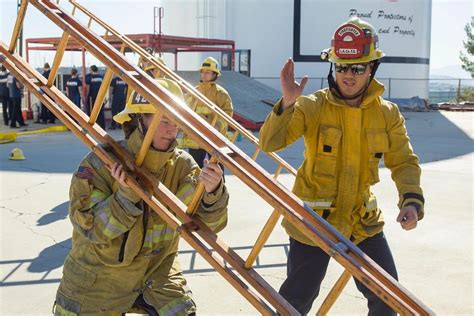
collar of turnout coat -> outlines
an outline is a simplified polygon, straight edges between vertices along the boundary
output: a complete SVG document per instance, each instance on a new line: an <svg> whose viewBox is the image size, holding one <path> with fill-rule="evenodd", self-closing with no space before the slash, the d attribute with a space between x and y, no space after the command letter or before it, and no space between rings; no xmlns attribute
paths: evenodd
<svg viewBox="0 0 474 316"><path fill-rule="evenodd" d="M382 96L385 90L384 85L375 79L371 81L371 82L365 94L362 102L359 108L365 108L371 105L378 98ZM327 93L326 94L326 98L329 103L339 106L347 106L345 101L336 97L333 93L331 93L329 89L326 89Z"/></svg>
<svg viewBox="0 0 474 316"><path fill-rule="evenodd" d="M160 151L155 150L150 146L145 157L143 164L144 167L152 172L156 172L160 171L163 167L174 155L177 144L176 140L174 140L166 152ZM135 157L137 156L141 145L143 141L144 136L136 129L132 134L127 141L128 145Z"/></svg>
<svg viewBox="0 0 474 316"><path fill-rule="evenodd" d="M199 89L202 91L210 89L214 87L216 87L217 84L216 81L211 81L213 82L200 82L197 87Z"/></svg>

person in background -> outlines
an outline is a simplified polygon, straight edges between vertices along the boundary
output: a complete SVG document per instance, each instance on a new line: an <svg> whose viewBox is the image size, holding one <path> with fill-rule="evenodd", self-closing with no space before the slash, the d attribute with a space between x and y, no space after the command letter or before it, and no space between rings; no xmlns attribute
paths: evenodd
<svg viewBox="0 0 474 316"><path fill-rule="evenodd" d="M9 121L11 116L10 110L11 104L10 106L9 90L7 86L8 75L9 73L3 65L1 65L0 68L0 102L2 103L2 107L4 124L7 126L9 125Z"/></svg>
<svg viewBox="0 0 474 316"><path fill-rule="evenodd" d="M81 107L81 93L82 81L78 76L78 74L77 69L73 68L71 70L71 77L67 80L66 85L66 93L69 99L79 108Z"/></svg>
<svg viewBox="0 0 474 316"><path fill-rule="evenodd" d="M46 124L49 123L54 124L56 119L52 112L43 104L41 102L40 119L42 124ZM50 74L50 67L49 63L45 63L43 69L43 77L48 78Z"/></svg>
<svg viewBox="0 0 474 316"><path fill-rule="evenodd" d="M28 124L25 124L22 114L21 107L23 92L23 85L10 73L7 78L7 84L9 89L10 103L11 104L10 111L10 128L16 128L28 126ZM16 125L18 122L19 126Z"/></svg>
<svg viewBox="0 0 474 316"><path fill-rule="evenodd" d="M109 100L111 100L111 105L112 117L122 111L125 107L127 92L127 84L119 77L114 77L111 82L109 90ZM113 119L109 128L109 129L113 130L117 128L121 128L121 125L116 123Z"/></svg>
<svg viewBox="0 0 474 316"><path fill-rule="evenodd" d="M99 91L101 85L103 80L103 76L98 72L98 68L95 64L90 67L90 73L86 77L86 106L85 104L87 114L90 115ZM102 107L97 118L97 122L101 127L105 129L104 107Z"/></svg>
<svg viewBox="0 0 474 316"><path fill-rule="evenodd" d="M221 86L217 84L217 80L221 73L218 62L213 57L207 57L202 63L200 70L200 82L196 87L196 89L230 116L231 118L233 114L233 107L231 98L228 92ZM184 148L188 148L188 151L200 167L202 167L208 153L203 149L192 139L187 135L183 135L181 147ZM215 115L206 105L190 96L186 101L188 105L192 107L194 111L207 121L208 123L212 123L215 117ZM227 133L228 126L226 122L220 118L217 118L214 128L224 135Z"/></svg>

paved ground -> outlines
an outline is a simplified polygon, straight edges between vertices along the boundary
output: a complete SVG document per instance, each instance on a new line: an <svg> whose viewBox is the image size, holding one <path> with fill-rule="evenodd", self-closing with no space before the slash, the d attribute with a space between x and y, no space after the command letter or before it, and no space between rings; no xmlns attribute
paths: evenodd
<svg viewBox="0 0 474 316"><path fill-rule="evenodd" d="M386 231L398 268L402 284L440 315L473 315L473 219L473 113L432 112L428 113L406 113L407 121L414 147L422 160L423 182L426 199L426 217L415 231L405 232L395 223L397 195L387 169L381 171L381 183L374 188L386 218ZM0 145L0 171L1 187L0 310L1 315L49 315L61 274L63 261L70 247L71 226L67 217L68 189L72 171L88 150L69 133L53 133L18 137L16 143ZM255 310L197 255L183 241L182 246L182 265L198 303L200 315L256 315ZM226 179L231 193L230 224L220 236L243 255L248 253L271 210L265 202L247 189L234 176L228 175ZM277 289L285 278L287 236L278 226L260 256L256 270ZM351 281L330 314L337 315L366 315L365 301ZM322 288L322 292L314 305L313 314L343 269L332 262ZM302 146L301 141L282 154L295 168L301 162ZM8 161L8 154L16 146L24 150L27 161ZM270 171L275 168L267 158L258 161ZM292 177L284 174L279 180L291 187ZM240 141L239 145L250 153L250 145ZM120 133L115 130L114 136L120 137Z"/></svg>

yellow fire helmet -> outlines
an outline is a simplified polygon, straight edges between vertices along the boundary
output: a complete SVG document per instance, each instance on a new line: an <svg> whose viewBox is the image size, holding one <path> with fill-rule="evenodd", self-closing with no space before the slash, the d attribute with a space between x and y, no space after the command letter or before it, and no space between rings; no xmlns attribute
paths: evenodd
<svg viewBox="0 0 474 316"><path fill-rule="evenodd" d="M151 70L153 70L157 68L155 65L151 64L147 65L146 65L144 69L147 72ZM163 58L159 56L154 58L161 64L166 66L166 64Z"/></svg>
<svg viewBox="0 0 474 316"><path fill-rule="evenodd" d="M221 72L219 68L219 64L216 59L215 59L212 57L207 57L202 63L201 68L200 66L200 71L207 70L215 72L219 77L221 74Z"/></svg>
<svg viewBox="0 0 474 316"><path fill-rule="evenodd" d="M9 159L12 160L24 160L26 159L24 155L22 150L18 148L14 148L13 150L12 148Z"/></svg>
<svg viewBox="0 0 474 316"><path fill-rule="evenodd" d="M385 55L379 48L379 44L377 32L372 25L356 17L353 17L337 28L332 38L331 47L325 50L321 54L321 59L327 59L333 63L341 63L350 64L365 63L379 59Z"/></svg>
<svg viewBox="0 0 474 316"><path fill-rule="evenodd" d="M147 113L156 113L156 107L143 97L135 91L132 91L131 96L129 97L124 110L113 117L116 122L120 124L131 120L130 114ZM174 81L169 79L159 78L160 79L155 79L159 84L180 100L184 101L184 96L182 91L178 84Z"/></svg>

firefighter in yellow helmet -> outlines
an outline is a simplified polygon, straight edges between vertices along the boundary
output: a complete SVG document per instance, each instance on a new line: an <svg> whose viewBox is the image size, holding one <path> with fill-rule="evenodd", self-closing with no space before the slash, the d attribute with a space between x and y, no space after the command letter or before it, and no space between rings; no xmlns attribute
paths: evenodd
<svg viewBox="0 0 474 316"><path fill-rule="evenodd" d="M213 57L207 57L202 63L200 70L200 84L195 88L230 116L232 117L233 113L233 107L231 97L225 89L216 82L221 73L218 62ZM191 154L200 167L202 166L207 154L205 150L201 149L196 142L186 135L183 136L181 147L184 148L188 148L189 153ZM187 99L187 104L192 107L194 111L202 117L209 123L213 122L215 115L206 105L201 102L191 97ZM218 118L214 127L225 136L226 134L228 126L226 122L220 118Z"/></svg>
<svg viewBox="0 0 474 316"><path fill-rule="evenodd" d="M414 153L408 137L404 119L396 105L381 98L385 88L374 77L379 61L384 55L378 46L377 33L370 24L357 18L352 18L338 28L334 34L330 49L323 51L322 58L328 58L331 63L328 79L330 88L320 90L306 96L301 96L308 77L297 83L294 78L294 64L291 59L287 61L281 72L282 97L268 116L260 132L260 143L264 151L271 152L283 149L301 137L305 143L304 161L298 171L293 190L305 203L348 238L358 245L361 249L391 275L397 279L397 271L387 242L383 233L384 220L375 197L370 188L379 181L378 169L381 158L390 171L399 193L399 214L397 220L405 230L414 229L424 214L424 199L420 181L421 172L418 159ZM284 220L283 225L290 237L290 249L288 257L288 275L279 292L302 314L308 313L319 292L330 258L327 254L302 235L294 226ZM356 281L357 287L368 300L369 315L396 315L393 311L361 283ZM335 79L332 71L334 65Z"/></svg>
<svg viewBox="0 0 474 316"><path fill-rule="evenodd" d="M143 67L144 70L153 77L156 78L164 78L164 74L154 65L150 63L146 62L144 62ZM164 66L166 66L166 64L163 58L161 57L156 57L157 61Z"/></svg>
<svg viewBox="0 0 474 316"><path fill-rule="evenodd" d="M55 315L122 315L127 312L145 312L151 315L195 315L196 307L177 258L179 234L170 227L131 190L124 181L124 172L121 165L115 163L110 172L95 154L91 153L84 158L71 180L69 216L73 225L72 248L65 260L62 279L56 296ZM215 231L220 231L225 227L227 220L228 193L222 180L222 171L217 164L207 162L201 171L189 154L176 148L177 126L164 115L155 133L151 146L146 155L143 165L158 181L163 184L186 204L190 202L196 187L197 175L205 186L205 193L197 211L196 215ZM120 144L136 157L156 108L133 91L132 98L123 111L113 118L119 123L128 126L125 140ZM183 98L182 91L175 82L165 79L157 79L158 83L178 97Z"/></svg>
<svg viewBox="0 0 474 316"><path fill-rule="evenodd" d="M143 61L139 63L139 66L148 74L154 78L163 78L165 77L163 73L158 69L158 67L151 63L147 61L143 60ZM161 65L166 66L164 59L160 56L157 57L155 56L156 59ZM127 89L127 93L126 97L127 103L130 98L132 91L131 89ZM153 55L153 49L149 47L145 49L148 53ZM121 124L118 124L119 127L121 127Z"/></svg>

